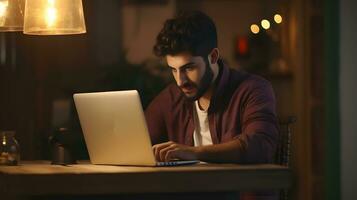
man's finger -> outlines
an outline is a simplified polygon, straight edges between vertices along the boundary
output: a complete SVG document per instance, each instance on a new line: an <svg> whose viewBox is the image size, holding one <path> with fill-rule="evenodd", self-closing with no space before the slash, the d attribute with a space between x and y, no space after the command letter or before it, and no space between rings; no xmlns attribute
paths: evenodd
<svg viewBox="0 0 357 200"><path fill-rule="evenodd" d="M161 161L165 161L165 159L167 151L172 150L170 149L176 148L176 144L172 144L160 150L159 154L160 158Z"/></svg>
<svg viewBox="0 0 357 200"><path fill-rule="evenodd" d="M167 162L177 158L177 157L176 155L179 150L177 149L170 149L172 150L168 150L166 153L164 160Z"/></svg>
<svg viewBox="0 0 357 200"><path fill-rule="evenodd" d="M157 144L152 147L155 157L155 159L159 161L161 160L160 157L160 152L162 149L167 147L175 143L171 141L168 141L168 142Z"/></svg>

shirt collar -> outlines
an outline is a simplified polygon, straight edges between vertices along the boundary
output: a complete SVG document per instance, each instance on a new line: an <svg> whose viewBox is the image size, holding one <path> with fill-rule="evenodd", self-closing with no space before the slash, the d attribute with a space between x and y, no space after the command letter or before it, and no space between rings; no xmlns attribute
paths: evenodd
<svg viewBox="0 0 357 200"><path fill-rule="evenodd" d="M211 96L210 106L208 110L210 112L214 110L221 102L225 89L226 88L229 81L230 71L229 67L224 63L222 59L219 59L218 61L219 71L219 75L217 76L216 85L217 86L213 93L212 98Z"/></svg>

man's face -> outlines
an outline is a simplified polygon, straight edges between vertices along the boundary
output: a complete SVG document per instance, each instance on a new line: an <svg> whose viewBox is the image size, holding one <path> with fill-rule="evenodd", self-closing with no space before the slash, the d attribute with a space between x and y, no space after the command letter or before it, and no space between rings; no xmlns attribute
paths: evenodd
<svg viewBox="0 0 357 200"><path fill-rule="evenodd" d="M182 53L175 55L167 55L166 58L168 66L171 68L173 75L178 86L188 99L193 101L199 99L207 90L211 85L214 75L209 65L208 60L200 56L193 56L188 53Z"/></svg>

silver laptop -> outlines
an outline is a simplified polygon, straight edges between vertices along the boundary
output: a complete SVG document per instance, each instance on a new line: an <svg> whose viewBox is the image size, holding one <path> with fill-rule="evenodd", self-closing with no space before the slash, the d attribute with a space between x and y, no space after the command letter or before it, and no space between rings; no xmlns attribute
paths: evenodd
<svg viewBox="0 0 357 200"><path fill-rule="evenodd" d="M129 90L127 91L84 93L74 94L74 99L91 162L95 164L122 165L151 166L167 166L189 164L197 163L199 161L183 161L161 162L156 162L153 152L150 138L138 92L135 90Z"/></svg>

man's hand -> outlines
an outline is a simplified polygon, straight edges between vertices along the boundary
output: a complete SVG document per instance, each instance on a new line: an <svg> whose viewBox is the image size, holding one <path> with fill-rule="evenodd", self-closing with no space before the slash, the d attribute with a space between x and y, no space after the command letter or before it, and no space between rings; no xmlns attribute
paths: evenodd
<svg viewBox="0 0 357 200"><path fill-rule="evenodd" d="M153 150L155 157L157 161L169 161L174 159L189 160L197 160L198 158L198 148L196 147L188 146L175 143L175 142L170 141L164 143L153 145Z"/></svg>

